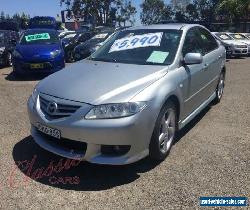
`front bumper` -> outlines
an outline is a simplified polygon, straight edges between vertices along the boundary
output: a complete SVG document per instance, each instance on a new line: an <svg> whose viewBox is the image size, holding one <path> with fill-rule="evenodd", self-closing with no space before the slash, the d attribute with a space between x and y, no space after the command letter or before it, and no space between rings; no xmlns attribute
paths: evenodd
<svg viewBox="0 0 250 210"><path fill-rule="evenodd" d="M133 116L124 118L103 120L85 120L84 117L86 114L92 107L91 105L85 104L71 116L54 120L47 120L39 108L39 101L38 99L35 105L31 97L28 102L28 111L31 124L31 133L36 143L46 150L61 156L72 159L83 160L93 163L101 164L120 165L128 164L139 160L147 156L149 152L148 148L153 130L155 121L152 112L148 107L141 112ZM45 125L49 127L57 129L61 131L61 137L71 142L72 140L72 145L76 143L83 143L80 149L75 150L69 146L63 147L60 142L56 144L50 141L36 129L36 124L38 123ZM118 155L108 155L102 153L102 146L115 145L121 146L126 145L130 146L129 150L126 154Z"/></svg>
<svg viewBox="0 0 250 210"><path fill-rule="evenodd" d="M248 55L248 48L234 48L232 52L232 55L244 55L242 56L247 55Z"/></svg>
<svg viewBox="0 0 250 210"><path fill-rule="evenodd" d="M20 60L22 59L13 58L13 71L14 71L20 74L29 74L48 73L53 73L60 70L64 68L65 66L64 58L62 57L63 58L51 59L29 59L31 60L26 59ZM43 68L39 69L32 69L30 68L30 64L35 64L37 63L41 63L45 66Z"/></svg>

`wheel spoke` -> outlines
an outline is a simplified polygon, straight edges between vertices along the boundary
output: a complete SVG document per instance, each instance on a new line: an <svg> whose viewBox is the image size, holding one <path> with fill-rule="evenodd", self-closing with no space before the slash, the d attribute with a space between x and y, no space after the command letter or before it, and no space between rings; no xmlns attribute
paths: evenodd
<svg viewBox="0 0 250 210"><path fill-rule="evenodd" d="M162 133L167 133L167 125L165 120L165 116L164 116L161 123L162 129Z"/></svg>
<svg viewBox="0 0 250 210"><path fill-rule="evenodd" d="M169 136L169 141L170 139L171 138L172 138L174 134L175 130L175 128L174 127L170 127L168 128Z"/></svg>

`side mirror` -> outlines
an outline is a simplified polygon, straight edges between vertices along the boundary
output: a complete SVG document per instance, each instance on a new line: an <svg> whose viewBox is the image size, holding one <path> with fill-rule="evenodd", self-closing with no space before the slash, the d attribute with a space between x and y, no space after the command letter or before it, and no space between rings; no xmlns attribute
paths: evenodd
<svg viewBox="0 0 250 210"><path fill-rule="evenodd" d="M184 60L184 64L186 65L201 64L203 61L203 56L199 53L189 53L185 55Z"/></svg>

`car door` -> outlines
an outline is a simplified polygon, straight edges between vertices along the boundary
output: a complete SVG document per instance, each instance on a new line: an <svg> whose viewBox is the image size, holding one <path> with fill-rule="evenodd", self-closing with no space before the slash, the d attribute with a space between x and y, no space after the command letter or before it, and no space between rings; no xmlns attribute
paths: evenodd
<svg viewBox="0 0 250 210"><path fill-rule="evenodd" d="M184 116L186 117L203 103L206 98L206 97L203 90L206 84L207 80L204 73L206 67L207 59L205 58L203 62L200 64L188 65L184 65L187 76L184 82L184 92L185 90L184 97ZM203 54L203 50L200 38L201 37L200 32L197 27L190 28L186 35L182 51L183 56L184 58L187 53L199 53Z"/></svg>
<svg viewBox="0 0 250 210"><path fill-rule="evenodd" d="M205 80L205 84L203 90L204 98L207 99L214 93L218 82L218 77L221 70L223 59L224 54L222 48L220 48L217 42L210 32L204 28L200 27L198 28L199 32L199 38L202 48L202 52L204 64L205 65L203 69L203 76Z"/></svg>

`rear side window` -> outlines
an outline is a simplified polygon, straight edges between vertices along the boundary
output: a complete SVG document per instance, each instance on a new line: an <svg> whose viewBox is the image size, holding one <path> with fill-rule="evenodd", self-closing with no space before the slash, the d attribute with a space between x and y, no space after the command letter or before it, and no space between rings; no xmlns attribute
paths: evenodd
<svg viewBox="0 0 250 210"><path fill-rule="evenodd" d="M185 40L182 52L184 57L187 53L203 53L203 49L201 44L200 41L200 35L196 29L194 28L193 28L189 30L186 35Z"/></svg>
<svg viewBox="0 0 250 210"><path fill-rule="evenodd" d="M203 28L198 28L199 38L203 49L202 52L203 55L207 54L212 51L218 48L218 44L217 42L210 32Z"/></svg>

